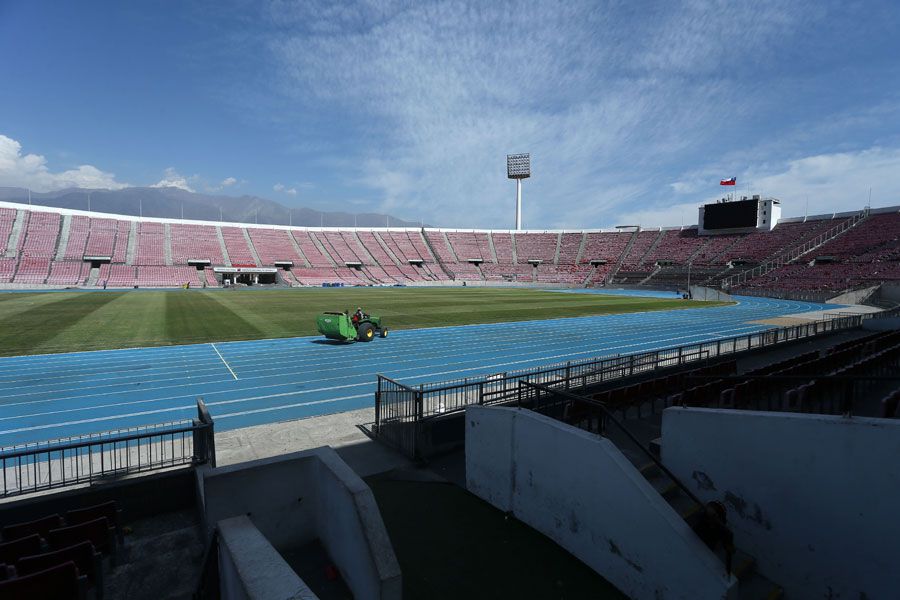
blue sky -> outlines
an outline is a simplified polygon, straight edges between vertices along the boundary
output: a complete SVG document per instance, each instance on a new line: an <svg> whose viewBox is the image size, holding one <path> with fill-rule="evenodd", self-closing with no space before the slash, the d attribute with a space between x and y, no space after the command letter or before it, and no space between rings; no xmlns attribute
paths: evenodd
<svg viewBox="0 0 900 600"><path fill-rule="evenodd" d="M261 195L289 205L331 210L376 211L450 227L511 227L515 186L505 178L505 154L531 151L534 176L524 184L524 225L532 228L680 225L696 222L696 205L719 195L718 179L737 175L739 191L779 196L788 215L849 210L863 207L871 186L873 206L900 205L900 14L896 1L848 2L412 2L372 1L331 4L285 0L174 2L0 0L0 184L47 190L70 186L178 185L205 192Z"/></svg>

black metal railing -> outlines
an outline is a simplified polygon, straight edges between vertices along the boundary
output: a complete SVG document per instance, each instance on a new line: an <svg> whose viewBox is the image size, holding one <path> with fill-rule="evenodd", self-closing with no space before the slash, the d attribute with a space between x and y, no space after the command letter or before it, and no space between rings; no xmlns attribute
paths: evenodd
<svg viewBox="0 0 900 600"><path fill-rule="evenodd" d="M2 487L0 497L8 497L143 472L186 465L215 464L214 424L201 398L197 400L198 418L173 422L163 423L12 446L0 449L0 468L2 472Z"/></svg>
<svg viewBox="0 0 900 600"><path fill-rule="evenodd" d="M579 405L595 413L600 417L596 419L597 427L593 432L606 438L608 424L612 423L652 464L671 481L693 502L702 509L705 504L693 491L665 466L659 458L610 411L606 407L603 403L590 398L577 395L563 389L553 388L520 379L518 385L517 406L559 419L565 412L566 406ZM726 552L726 573L731 574L732 553ZM727 525L720 521L720 525L727 529Z"/></svg>
<svg viewBox="0 0 900 600"><path fill-rule="evenodd" d="M422 416L421 411L422 405L421 400L422 392L378 374L377 382L375 412L375 422L372 431L379 439L396 448L408 456L413 457L417 456L416 445L418 430L417 425Z"/></svg>
<svg viewBox="0 0 900 600"><path fill-rule="evenodd" d="M710 341L678 346L629 355L619 355L558 363L537 368L519 370L411 386L378 374L375 404L375 422L368 426L374 436L399 449L410 457L418 457L418 438L422 421L462 411L469 405L490 405L510 403L516 400L520 380L570 390L577 390L644 373L691 364L700 364L719 357L776 345L859 326L868 315L849 315Z"/></svg>

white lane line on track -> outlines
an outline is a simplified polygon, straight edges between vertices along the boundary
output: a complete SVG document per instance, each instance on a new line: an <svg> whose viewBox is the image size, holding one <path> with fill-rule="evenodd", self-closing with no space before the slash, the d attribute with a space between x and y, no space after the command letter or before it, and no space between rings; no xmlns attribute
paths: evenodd
<svg viewBox="0 0 900 600"><path fill-rule="evenodd" d="M132 371L121 372L109 371L109 377L99 377L81 381L80 377L35 384L32 380L1 382L0 398L5 399L72 390L84 391L135 385L152 382L154 388L165 387L156 384L171 381L181 381L188 375L194 377L193 384L214 383L220 359L214 359L209 368L200 368L196 363L187 370L187 363L174 368L159 367L148 372ZM240 367L245 374L241 381L248 379L247 372L251 373L249 379L261 378L268 372L276 372L283 376L296 375L329 367L334 364L334 359L325 360L321 357L311 358L263 352L253 361L245 359ZM442 353L432 353L438 346L425 347L410 346L405 348L392 348L365 358L358 356L355 364L363 366L385 364L394 365L412 361L402 359L418 352L418 360L434 360L472 354L470 347L445 346ZM567 348L572 347L572 340L561 340L555 343L529 344L503 340L492 348L494 355L501 354L523 355L533 353L548 353L554 347ZM624 335L614 332L605 341L611 344L634 340L633 335ZM758 328L757 324L733 329L719 329L722 334ZM609 345L593 348L604 353L609 350L626 347ZM682 328L660 328L655 333L664 335ZM663 338L672 341L706 336L702 333L691 336L676 338ZM239 362L231 358L229 365ZM659 338L651 338L644 341L651 342ZM511 350L521 350L515 354Z"/></svg>
<svg viewBox="0 0 900 600"><path fill-rule="evenodd" d="M557 358L570 358L577 355L586 358L598 357L599 348L584 348L579 351L554 355L536 354L532 352L496 354L472 364L471 360L453 361L421 366L398 369L397 365L418 361L414 359L391 362L391 373L397 374L411 371L415 372L423 369L446 368L452 365L462 367L452 370L434 371L406 376L408 380L474 371L485 373L500 367L519 365ZM43 414L100 409L118 405L137 404L169 400L196 395L208 396L234 393L233 388L215 391L205 390L192 394L133 400L129 402L100 405L92 405L52 411ZM53 403L69 400L85 399L119 395L121 390L114 390L107 392L76 395L6 403L0 409L9 407ZM602 349L603 353L669 341L700 338L696 343L705 343L714 339L705 337L709 334L691 334L693 335L647 340L630 344L623 344ZM0 421L39 416L43 413L19 414L0 417ZM330 376L322 378L302 380L304 384L335 381L341 378ZM254 390L279 387L296 383L289 381L270 385L253 386ZM165 389L183 389L185 384L155 387L150 391L161 391ZM377 368L370 372L358 373L353 377L373 376L384 369ZM272 376L258 376L256 370L253 376L242 378L243 382L254 379L266 379ZM84 391L84 388L74 388L72 392ZM207 385L215 382L203 382L195 385ZM485 362L499 360L506 359L506 362ZM335 388L320 388L316 391ZM511 362L511 358L522 358ZM623 341L631 339L623 337Z"/></svg>
<svg viewBox="0 0 900 600"><path fill-rule="evenodd" d="M144 368L128 368L123 364L109 363L102 365L102 373L108 374L117 373L112 377L92 377L101 373L69 373L41 378L42 383L36 383L32 375L21 378L29 369L42 374L47 371L48 365L37 364L27 367L20 366L15 373L20 377L0 378L0 385L8 390L17 388L16 383L20 383L29 388L50 387L56 385L52 380L78 379L90 383L101 381L113 381L123 378L149 378L174 373L183 376L185 367L202 370L207 364L211 368L219 363L220 359L191 361L184 359L169 361L152 359L146 355L135 362L134 367L148 366L151 361L153 365L149 373ZM296 346L294 348L268 349L258 349L253 352L241 353L230 352L229 366L236 365L243 369L251 368L260 363L274 365L282 356L287 364L296 365L305 361L322 360L321 355L313 349ZM483 346L483 340L474 339L439 344L422 343L421 339L414 342L408 339L391 344L390 352L407 353L411 350L415 351L439 349L456 353ZM521 346L523 341L520 335L503 335L492 339ZM704 325L708 328L713 325L729 326L734 322L729 319L705 320ZM614 337L619 336L618 328L632 324L627 323L616 326L612 331ZM660 332L667 328L658 326L662 320L653 320ZM758 325L745 325L750 328L763 329ZM382 354L377 354L380 359L390 358ZM93 365L92 369L100 369L101 365ZM62 371L68 367L60 365ZM513 333L519 332L513 327Z"/></svg>
<svg viewBox="0 0 900 600"><path fill-rule="evenodd" d="M0 421L13 421L18 419L39 417L67 413L89 411L120 406L130 406L175 400L192 397L197 394L187 394L160 398L154 398L101 405L63 409L38 413L22 414L0 417ZM362 383L328 386L299 391L282 392L260 396L242 397L227 400L207 401L207 406L225 405L257 400L320 392L326 392L332 390L375 385L368 381ZM404 380L409 381L414 379L429 378L441 375L454 375L479 368L475 367L432 372L409 376ZM189 410L192 406L186 405L133 413L119 414L122 418L167 411L184 410ZM491 368L506 367L544 360L544 356L521 360L490 364ZM201 394L208 398L215 395L234 393L232 389L231 390L207 391ZM267 388L280 387L286 384L277 384L268 386L258 386L251 389L255 391ZM0 435L28 430L28 428L0 431ZM89 421L60 422L60 425L76 424ZM374 376L376 372L354 375L358 377ZM306 381L310 383L317 381L330 382L332 378ZM445 363L439 366L447 366L455 364L468 364L463 362L460 363ZM431 368L440 367L434 364ZM572 356L569 354L556 356Z"/></svg>
<svg viewBox="0 0 900 600"><path fill-rule="evenodd" d="M152 350L159 350L176 352L194 350L204 344L181 344L169 346L143 347L94 350L5 357L0 357L0 364L23 359L43 359L49 361L60 359L70 364L68 356L87 355L107 353L125 353ZM794 301L781 301L769 299L762 301L756 298L750 298L752 305L743 307L748 312L754 309L781 311L791 307L793 312L818 310L825 306L814 303ZM642 317L649 315L675 312L670 310L652 310L643 312L618 314L592 315L551 319L516 321L512 323L523 325L552 321L615 317L631 315ZM228 345L237 344L250 346L255 344L276 343L289 343L298 341L315 339L316 335L295 337L275 338L251 340L237 340L220 342ZM702 308L676 309L688 313L699 311L731 309L729 313L742 304L711 308ZM453 328L485 328L512 324L510 323L487 323L453 326ZM404 330L394 333L435 332L445 327L429 327ZM758 315L748 315L746 319L763 318Z"/></svg>
<svg viewBox="0 0 900 600"><path fill-rule="evenodd" d="M216 347L214 343L211 343L210 345L219 357L228 370L236 381L238 377Z"/></svg>

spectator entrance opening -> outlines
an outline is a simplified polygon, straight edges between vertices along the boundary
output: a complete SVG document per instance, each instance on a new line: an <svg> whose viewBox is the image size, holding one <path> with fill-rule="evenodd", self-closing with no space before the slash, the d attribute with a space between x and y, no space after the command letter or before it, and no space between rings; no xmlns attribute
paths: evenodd
<svg viewBox="0 0 900 600"><path fill-rule="evenodd" d="M238 284L251 286L254 285L266 284L271 285L277 283L277 279L276 275L277 269L268 267L255 267L234 266L230 267L218 267L214 268L214 272L221 277L223 285L233 285Z"/></svg>

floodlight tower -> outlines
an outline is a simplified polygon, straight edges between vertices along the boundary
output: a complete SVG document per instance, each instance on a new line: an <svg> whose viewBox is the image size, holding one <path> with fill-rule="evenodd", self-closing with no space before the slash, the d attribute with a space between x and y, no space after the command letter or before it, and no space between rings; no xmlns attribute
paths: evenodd
<svg viewBox="0 0 900 600"><path fill-rule="evenodd" d="M530 153L524 153L522 154L515 154L507 155L507 163L508 179L516 179L516 206L515 229L521 231L521 185L522 179L529 178L531 174L530 169Z"/></svg>

